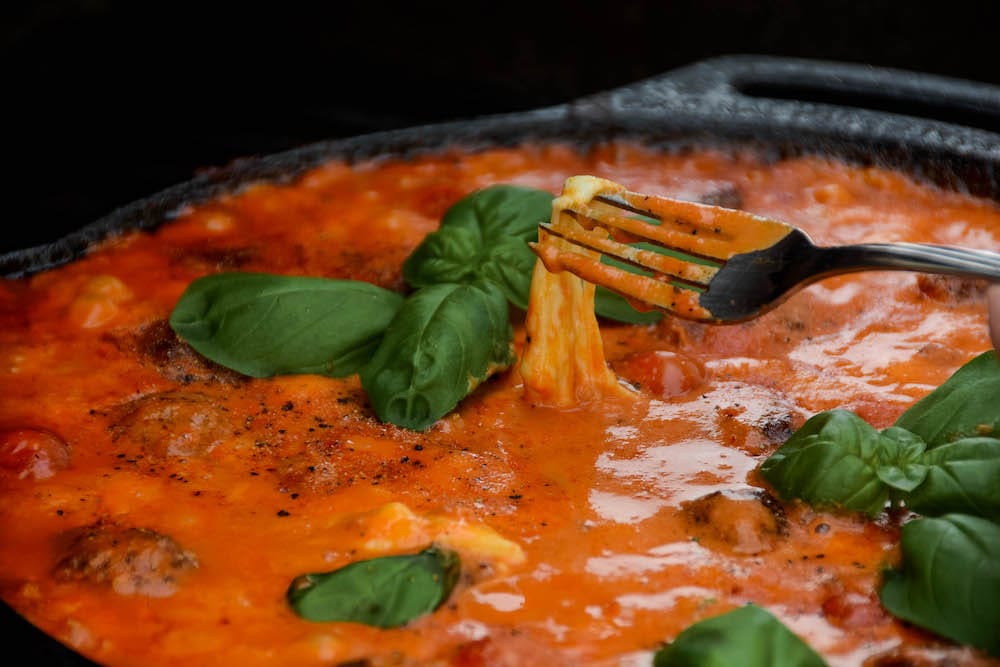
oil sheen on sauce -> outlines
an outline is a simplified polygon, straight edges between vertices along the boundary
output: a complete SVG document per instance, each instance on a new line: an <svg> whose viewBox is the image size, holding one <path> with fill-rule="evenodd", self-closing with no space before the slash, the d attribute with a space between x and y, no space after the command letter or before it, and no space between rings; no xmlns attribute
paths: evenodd
<svg viewBox="0 0 1000 667"><path fill-rule="evenodd" d="M402 430L375 420L356 377L291 376L251 380L207 363L173 337L165 321L184 287L200 275L230 269L354 279L402 290L401 263L452 203L473 190L504 181L558 192L568 175L593 174L625 184L634 191L714 199L804 227L819 244L910 241L1000 248L1000 213L993 203L943 191L890 172L810 158L765 162L749 155L696 152L668 155L620 142L582 152L557 144L321 167L289 185L262 185L190 208L158 230L110 239L71 265L0 285L0 596L30 621L87 656L108 665L327 665L367 659L371 665L648 665L655 649L692 623L751 601L768 608L835 666L887 664L901 656L971 665L994 663L895 621L877 603L879 572L898 558L898 525L775 502L753 471L807 417L824 409L846 407L881 428L989 345L981 284L904 273L878 272L831 278L804 290L764 317L744 324L714 327L667 318L651 326L600 323L606 357L617 375L639 387L638 399L608 398L568 410L528 401L515 367L488 382L424 434ZM285 605L284 592L295 575L331 570L360 559L419 550L435 539L449 544L463 555L463 578L446 605L396 631L301 620ZM524 348L523 313L513 311L517 349Z"/></svg>

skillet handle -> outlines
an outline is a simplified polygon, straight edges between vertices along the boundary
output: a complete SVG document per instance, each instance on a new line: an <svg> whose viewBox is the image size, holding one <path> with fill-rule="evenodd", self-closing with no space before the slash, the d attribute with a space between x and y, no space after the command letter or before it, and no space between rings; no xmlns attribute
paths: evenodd
<svg viewBox="0 0 1000 667"><path fill-rule="evenodd" d="M825 118L831 113L871 119L905 116L1000 135L1000 86L917 72L841 62L755 55L731 55L704 60L605 94L604 106L610 103L633 112L641 110L736 118L747 114L768 117L771 123L793 126L814 118ZM600 95L589 98L596 102Z"/></svg>
<svg viewBox="0 0 1000 667"><path fill-rule="evenodd" d="M928 74L856 64L761 56L730 56L707 60L667 75L670 79L690 92L709 98L713 96L830 105L920 118L1000 133L1000 87L992 85Z"/></svg>
<svg viewBox="0 0 1000 667"><path fill-rule="evenodd" d="M567 105L568 114L599 129L610 120L624 129L667 145L701 144L750 145L776 157L807 152L896 169L947 188L1000 200L1000 86L907 71L845 63L768 56L734 55L705 60L611 91L586 97Z"/></svg>

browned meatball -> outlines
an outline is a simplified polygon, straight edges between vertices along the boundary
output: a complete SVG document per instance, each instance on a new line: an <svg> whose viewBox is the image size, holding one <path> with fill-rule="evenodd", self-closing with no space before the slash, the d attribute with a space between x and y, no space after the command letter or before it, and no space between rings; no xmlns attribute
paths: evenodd
<svg viewBox="0 0 1000 667"><path fill-rule="evenodd" d="M143 362L154 367L166 379L185 384L193 382L213 382L234 385L246 382L247 378L240 374L215 363L202 356L189 345L178 338L166 320L158 320L144 327L132 337L118 343L137 354Z"/></svg>
<svg viewBox="0 0 1000 667"><path fill-rule="evenodd" d="M739 189L736 184L728 182L720 182L713 188L698 196L697 201L700 203L732 209L740 209L743 205L743 199Z"/></svg>
<svg viewBox="0 0 1000 667"><path fill-rule="evenodd" d="M746 489L732 492L717 492L683 503L681 511L691 535L713 548L723 549L735 554L751 555L772 550L787 530L787 522L779 503L763 491L756 489Z"/></svg>
<svg viewBox="0 0 1000 667"><path fill-rule="evenodd" d="M55 568L54 575L59 581L81 581L110 586L117 594L156 597L166 597L176 593L179 577L198 566L196 555L184 549L171 538L146 528L124 527L109 523L99 523L79 530L71 538Z"/></svg>
<svg viewBox="0 0 1000 667"><path fill-rule="evenodd" d="M0 475L12 475L20 479L45 479L53 476L59 471L68 467L70 463L70 447L61 437L47 430L34 428L20 428L0 432Z"/></svg>
<svg viewBox="0 0 1000 667"><path fill-rule="evenodd" d="M988 284L986 280L933 274L918 274L917 279L917 289L925 296L936 301L947 304L955 304L981 300L985 295Z"/></svg>
<svg viewBox="0 0 1000 667"><path fill-rule="evenodd" d="M130 402L120 407L118 417L110 427L114 441L124 443L127 449L137 448L151 460L165 460L171 457L203 457L234 431L230 421L228 411L209 396L192 392L172 391L150 394Z"/></svg>

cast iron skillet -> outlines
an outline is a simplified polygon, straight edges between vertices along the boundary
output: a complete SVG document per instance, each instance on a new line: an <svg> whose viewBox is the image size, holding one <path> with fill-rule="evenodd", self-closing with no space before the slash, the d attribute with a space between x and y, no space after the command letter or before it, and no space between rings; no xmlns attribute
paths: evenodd
<svg viewBox="0 0 1000 667"><path fill-rule="evenodd" d="M56 242L0 255L0 275L20 277L70 261L96 241L125 229L151 229L170 219L184 205L202 201L258 181L285 182L332 158L355 160L385 156L411 156L456 146L473 149L535 141L565 140L584 145L614 138L633 138L669 150L690 147L746 147L776 158L803 153L818 153L857 163L887 166L943 186L1000 201L1000 87L907 72L838 63L755 56L726 56L696 63L638 83L552 107L525 112L404 129L315 144L282 153L238 161L125 206ZM8 655L25 655L27 664L88 667L91 663L33 627L5 605L0 605L0 628L5 636L18 638L4 647Z"/></svg>

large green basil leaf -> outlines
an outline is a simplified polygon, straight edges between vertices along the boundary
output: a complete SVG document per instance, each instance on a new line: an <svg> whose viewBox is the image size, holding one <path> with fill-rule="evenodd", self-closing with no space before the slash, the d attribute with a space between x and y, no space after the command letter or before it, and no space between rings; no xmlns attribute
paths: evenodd
<svg viewBox="0 0 1000 667"><path fill-rule="evenodd" d="M844 410L832 410L814 415L762 464L760 472L783 498L800 498L814 505L834 505L875 515L883 509L889 497L889 489L878 476L879 450L884 440L875 429L855 414Z"/></svg>
<svg viewBox="0 0 1000 667"><path fill-rule="evenodd" d="M825 667L826 663L815 651L766 610L751 604L692 625L679 634L673 642L656 653L654 657L654 667L796 667Z"/></svg>
<svg viewBox="0 0 1000 667"><path fill-rule="evenodd" d="M412 287L424 287L444 283L470 283L484 279L494 282L511 302L523 309L527 307L531 277L536 257L526 243L537 240L537 225L550 218L553 195L546 191L512 185L495 185L472 193L455 203L446 213L438 230L428 235L403 264L403 276Z"/></svg>
<svg viewBox="0 0 1000 667"><path fill-rule="evenodd" d="M382 628L398 627L435 610L447 599L456 584L460 570L459 557L453 552L432 547L416 554L384 557L356 562L331 572L300 575L292 582L286 594L287 600L296 613L307 620L325 622L335 621L361 623Z"/></svg>
<svg viewBox="0 0 1000 667"><path fill-rule="evenodd" d="M353 374L373 355L387 326L402 303L400 295L365 282L251 273L221 273L200 278L192 282L181 296L170 317L170 325L178 335L204 356L222 365L247 375L261 377L287 373L314 373L337 377Z"/></svg>
<svg viewBox="0 0 1000 667"><path fill-rule="evenodd" d="M985 519L959 514L951 514L938 518L918 519L904 525L901 532L902 565L900 569L886 571L880 594L882 604L894 616L953 640L980 648L996 656L1000 656L1000 571L1000 526Z"/></svg>
<svg viewBox="0 0 1000 667"><path fill-rule="evenodd" d="M930 448L966 437L1000 433L1000 365L993 350L978 356L960 368L948 380L901 415L895 424L922 437Z"/></svg>
<svg viewBox="0 0 1000 667"><path fill-rule="evenodd" d="M911 510L924 515L933 516L948 513L962 513L981 517L1000 522L1000 439L980 437L964 439L929 450L920 459L927 469L926 480L903 498Z"/></svg>
<svg viewBox="0 0 1000 667"><path fill-rule="evenodd" d="M507 303L501 290L490 282L469 285L443 284L422 288L407 298L390 324L380 345L370 362L360 371L361 381L378 416L384 421L415 430L423 430L452 409L482 381L494 372L507 367L513 362L512 335Z"/></svg>

